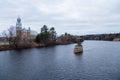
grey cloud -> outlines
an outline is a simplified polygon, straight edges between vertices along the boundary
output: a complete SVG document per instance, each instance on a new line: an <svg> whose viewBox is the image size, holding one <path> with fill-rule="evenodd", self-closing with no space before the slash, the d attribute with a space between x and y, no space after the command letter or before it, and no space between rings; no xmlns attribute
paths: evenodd
<svg viewBox="0 0 120 80"><path fill-rule="evenodd" d="M27 26L31 26L31 28L39 32L41 27L45 24L49 26L54 26L59 34L66 32L68 32L74 34L85 34L96 33L115 32L119 32L120 27L119 29L120 16L119 7L120 1L118 0L77 0L36 0L17 0L13 1L9 0L1 0L0 3L1 4L0 7L0 27L4 25L4 29L6 29L11 25L15 25L17 16L20 15L22 19L23 25L24 26L29 27ZM3 30L2 28L1 32Z"/></svg>

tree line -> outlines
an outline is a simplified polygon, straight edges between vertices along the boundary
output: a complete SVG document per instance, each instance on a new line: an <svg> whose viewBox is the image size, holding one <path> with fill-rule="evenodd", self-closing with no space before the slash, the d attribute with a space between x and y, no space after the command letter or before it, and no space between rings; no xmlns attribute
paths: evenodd
<svg viewBox="0 0 120 80"><path fill-rule="evenodd" d="M85 40L99 40L112 41L116 38L120 38L120 33L111 33L109 34L97 34L89 35L85 35L83 36Z"/></svg>

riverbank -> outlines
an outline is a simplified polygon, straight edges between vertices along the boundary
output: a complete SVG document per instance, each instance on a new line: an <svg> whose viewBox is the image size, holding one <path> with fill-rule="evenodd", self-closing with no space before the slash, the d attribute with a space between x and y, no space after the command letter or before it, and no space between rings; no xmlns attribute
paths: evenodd
<svg viewBox="0 0 120 80"><path fill-rule="evenodd" d="M32 48L33 47L27 46L19 47L15 47L8 45L0 45L0 51L13 50L24 49L28 48Z"/></svg>
<svg viewBox="0 0 120 80"><path fill-rule="evenodd" d="M63 42L54 42L42 43L36 44L38 43L32 42L31 45L27 45L19 46L15 47L17 46L4 45L0 45L0 51L10 50L14 50L25 49L30 48L43 47L53 46L58 45L64 45L71 44L73 43Z"/></svg>

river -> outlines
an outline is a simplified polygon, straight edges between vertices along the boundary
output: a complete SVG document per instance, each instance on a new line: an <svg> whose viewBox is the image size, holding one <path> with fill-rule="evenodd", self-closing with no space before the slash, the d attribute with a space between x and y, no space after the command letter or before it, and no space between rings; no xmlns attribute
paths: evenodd
<svg viewBox="0 0 120 80"><path fill-rule="evenodd" d="M75 44L65 45L60 45L52 47L36 48L20 50L1 51L0 54L0 80L120 80L120 42L99 41L84 41L83 43L83 47L84 51L83 54L77 55L73 53L73 51Z"/></svg>

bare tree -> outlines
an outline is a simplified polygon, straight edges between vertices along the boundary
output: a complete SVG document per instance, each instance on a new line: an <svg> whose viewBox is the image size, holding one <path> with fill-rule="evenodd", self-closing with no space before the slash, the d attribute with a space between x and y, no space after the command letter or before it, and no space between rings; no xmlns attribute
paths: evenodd
<svg viewBox="0 0 120 80"><path fill-rule="evenodd" d="M6 41L8 41L10 46L15 46L16 48L16 34L15 27L13 26L9 26L11 27L7 30L2 32L2 34L6 39Z"/></svg>
<svg viewBox="0 0 120 80"><path fill-rule="evenodd" d="M4 46L6 43L7 41L8 43L8 36L6 31L4 30L1 34L3 38L3 40Z"/></svg>
<svg viewBox="0 0 120 80"><path fill-rule="evenodd" d="M15 48L17 44L16 35L16 30L14 26L10 26L10 28L8 30L9 39L9 43L11 46L15 46Z"/></svg>

